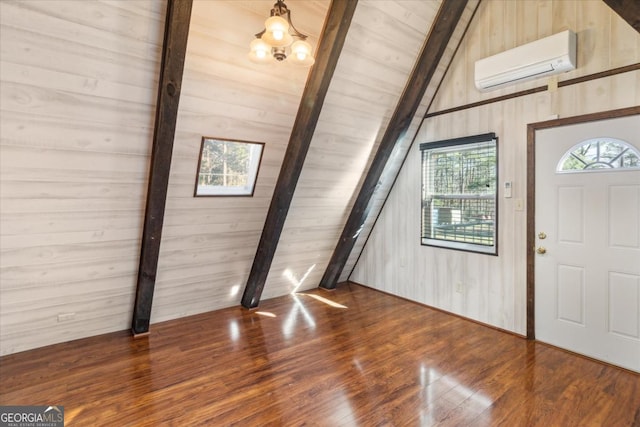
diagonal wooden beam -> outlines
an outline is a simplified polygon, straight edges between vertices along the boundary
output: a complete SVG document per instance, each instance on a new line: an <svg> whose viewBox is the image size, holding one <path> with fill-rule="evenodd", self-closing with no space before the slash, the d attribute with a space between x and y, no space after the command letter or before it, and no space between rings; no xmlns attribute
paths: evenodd
<svg viewBox="0 0 640 427"><path fill-rule="evenodd" d="M156 111L151 161L138 275L136 295L132 323L132 331L134 335L142 335L148 333L160 246L173 146L182 81L192 5L192 0L168 0Z"/></svg>
<svg viewBox="0 0 640 427"><path fill-rule="evenodd" d="M440 8L424 45L406 85L404 90L379 146L341 235L320 283L320 287L328 289L334 289L351 251L355 244L359 232L370 212L372 198L379 183L387 179L393 179L393 176L385 176L385 167L395 147L404 137L415 115L426 90L461 16L467 5L467 0L444 0Z"/></svg>
<svg viewBox="0 0 640 427"><path fill-rule="evenodd" d="M317 123L320 112L349 28L358 0L333 0L329 8L317 51L316 62L309 74L284 158L250 274L241 301L242 306L249 308L257 307L260 299L294 193Z"/></svg>
<svg viewBox="0 0 640 427"><path fill-rule="evenodd" d="M640 33L640 1L636 0L604 0L605 3L612 9L622 18L632 26L636 31Z"/></svg>

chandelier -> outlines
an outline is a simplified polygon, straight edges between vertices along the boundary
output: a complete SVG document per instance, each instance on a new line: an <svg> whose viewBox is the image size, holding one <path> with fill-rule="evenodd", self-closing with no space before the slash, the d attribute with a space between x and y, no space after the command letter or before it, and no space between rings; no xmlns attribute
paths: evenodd
<svg viewBox="0 0 640 427"><path fill-rule="evenodd" d="M249 57L253 62L262 63L272 62L274 59L279 62L284 61L307 67L313 65L315 60L311 53L312 49L311 45L306 41L307 36L299 32L293 25L291 21L291 13L285 4L283 0L277 0L272 9L270 17L265 22L265 29L255 35L256 38L250 43L250 50ZM294 38L298 39L294 43Z"/></svg>

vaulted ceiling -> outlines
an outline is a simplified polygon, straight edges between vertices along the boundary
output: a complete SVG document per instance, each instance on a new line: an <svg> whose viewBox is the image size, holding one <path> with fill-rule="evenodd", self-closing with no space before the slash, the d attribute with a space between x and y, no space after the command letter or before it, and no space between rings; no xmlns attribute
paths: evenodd
<svg viewBox="0 0 640 427"><path fill-rule="evenodd" d="M260 210L254 225L263 227L257 244L241 248L246 260L253 258L242 301L246 307L256 307L262 294L272 296L322 284L329 288L346 279L371 228L438 85L480 1L363 1L357 2L288 2L296 26L317 44L316 62L310 73L280 63L264 69L249 62L246 56L246 35L258 32L271 2L194 2L179 106L167 107L177 117L174 164L184 161L180 157L184 120L191 116L193 105L214 122L231 113L233 120L225 130L213 129L200 132L209 136L266 142L266 159L257 187L268 186L265 192L258 190L255 201L244 202L247 208ZM148 328L155 278L154 263L159 255L160 282L163 270L159 232L163 217L148 206L136 306L140 332ZM163 180L153 180L154 173L167 174L167 164L159 162L152 170L148 203L162 206L164 194L157 191ZM211 204L208 214L235 222L235 210L221 210L219 200L202 202L201 198L194 202ZM169 22L168 43L179 37L185 23L174 17ZM156 148L171 152L171 133L156 131ZM181 65L174 46L163 67L171 71L172 62ZM199 135L189 132L192 165ZM289 119L285 124L272 128L279 110ZM168 126L167 114L159 114L157 126ZM160 102L175 103L179 97L167 95ZM227 101L221 109L211 104L219 99ZM326 20L323 36L317 43L321 23ZM197 103L193 96L217 100ZM224 241L232 242L236 236L230 231ZM207 73L197 69L207 64L211 66ZM192 93L191 84L200 84L196 94ZM172 182L167 182L169 207ZM274 149L285 152L274 159ZM168 79L161 87L173 84ZM266 210L265 198L271 199ZM306 77L306 87L299 84ZM171 207L166 213L171 221Z"/></svg>
<svg viewBox="0 0 640 427"><path fill-rule="evenodd" d="M505 48L503 33L490 31L494 11L501 17L502 3L474 0L333 0L287 0L295 26L310 37L318 63L310 70L285 64L257 65L247 59L249 43L261 29L275 0L195 0L185 19L185 1L0 1L0 83L2 188L1 319L2 354L129 327L133 310L142 332L152 323L240 304L251 307L263 299L346 280L354 268L413 141L444 77L469 73L466 66L448 69L452 59L467 55L466 47L455 54L468 29L483 18L481 33L491 39L491 54ZM192 197L202 136L266 143L254 197ZM637 30L638 3L633 0L590 1L589 13L608 16L601 7L605 2ZM522 11L538 10L541 21L577 3L552 1L523 5ZM529 41L566 23L525 23L529 31L517 40ZM489 99L492 95L461 89L453 104ZM485 54L485 45L469 40L474 55ZM386 248L380 247L380 260L387 260ZM175 5L178 18L165 15ZM617 29L616 37L625 38L626 31ZM598 49L608 48L598 39Z"/></svg>
<svg viewBox="0 0 640 427"><path fill-rule="evenodd" d="M426 112L480 1L367 1L337 2L288 0L295 24L316 46L317 64L308 72L279 63L267 67L251 64L246 57L246 35L258 32L272 1L194 2L185 65L184 95L164 98L181 104L172 108L177 119L175 143L191 147L186 159L180 157L182 148L177 146L175 166L188 159L193 166L195 150L200 135L267 142L267 160L260 175L256 200L241 202L242 210L255 210L251 230L225 232L221 245L227 258L229 250L246 264L251 259L250 275L241 274L242 305L256 308L262 295L274 296L319 285L328 288L348 278ZM142 324L148 328L155 276L154 264L159 262L161 284L163 269L159 231L164 217L148 210L146 228L143 245L136 309L141 309ZM219 199L209 203L207 213L222 223L234 223L238 211ZM185 120L194 120L193 113L211 117L211 126L185 133ZM608 1L617 12L629 16L635 13L629 3ZM164 194L148 199L164 205ZM168 173L166 164L159 164L156 171ZM186 24L173 20L177 32ZM172 197L170 181L168 201L171 207ZM174 185L179 176L174 172L171 177ZM250 243L239 237L251 235ZM157 123L166 125L166 115ZM153 195L154 184L150 185L149 195Z"/></svg>

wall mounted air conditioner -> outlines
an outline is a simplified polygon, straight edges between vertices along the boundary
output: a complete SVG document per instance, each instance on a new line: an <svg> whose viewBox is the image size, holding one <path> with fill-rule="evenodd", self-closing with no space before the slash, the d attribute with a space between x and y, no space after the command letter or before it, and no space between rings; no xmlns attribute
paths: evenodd
<svg viewBox="0 0 640 427"><path fill-rule="evenodd" d="M574 32L568 30L500 53L477 61L475 65L475 86L482 91L486 91L511 84L568 71L576 68L576 36Z"/></svg>

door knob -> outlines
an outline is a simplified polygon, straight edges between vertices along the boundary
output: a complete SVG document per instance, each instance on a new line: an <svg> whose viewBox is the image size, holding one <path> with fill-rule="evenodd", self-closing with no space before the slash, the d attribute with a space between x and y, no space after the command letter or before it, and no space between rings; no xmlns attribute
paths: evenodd
<svg viewBox="0 0 640 427"><path fill-rule="evenodd" d="M546 252L546 248L542 247L538 247L536 250L537 253L540 254L545 254Z"/></svg>

